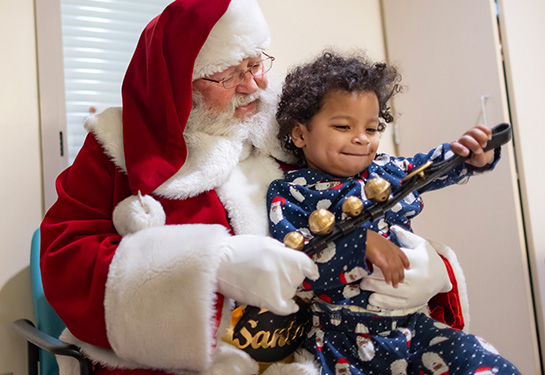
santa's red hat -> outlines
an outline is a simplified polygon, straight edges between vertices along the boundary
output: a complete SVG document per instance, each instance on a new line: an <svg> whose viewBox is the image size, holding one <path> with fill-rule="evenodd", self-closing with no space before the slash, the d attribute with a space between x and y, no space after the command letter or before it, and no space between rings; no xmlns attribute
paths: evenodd
<svg viewBox="0 0 545 375"><path fill-rule="evenodd" d="M126 171L133 196L128 198L131 202L138 201L136 195L147 196L176 173L184 165L187 155L187 149L183 134L192 106L192 81L238 64L246 58L257 56L270 45L270 35L268 27L256 0L176 0L166 7L164 11L147 25L141 36L124 78L122 90L123 112L123 143ZM163 218L150 217L149 205L143 204L140 211L146 217L136 218L136 224L124 225L129 233L147 223L165 222ZM123 210L117 216L126 221L137 211L127 212Z"/></svg>
<svg viewBox="0 0 545 375"><path fill-rule="evenodd" d="M273 198L272 202L271 202L272 204L280 202L283 207L284 203L285 205L286 199L280 196L275 196L277 197Z"/></svg>
<svg viewBox="0 0 545 375"><path fill-rule="evenodd" d="M489 367L481 367L477 369L474 374L476 375L493 374L498 372L499 371L495 368Z"/></svg>
<svg viewBox="0 0 545 375"><path fill-rule="evenodd" d="M337 365L349 365L349 363L347 359L343 357L344 358L339 358L337 361Z"/></svg>
<svg viewBox="0 0 545 375"><path fill-rule="evenodd" d="M345 273L346 273L344 269L343 272L342 270L339 276L339 279L342 284L347 284L347 281Z"/></svg>
<svg viewBox="0 0 545 375"><path fill-rule="evenodd" d="M126 167L132 193L149 194L179 170L186 160L187 152L183 134L192 104L192 81L238 64L245 58L257 56L270 45L270 35L268 27L256 0L176 0L165 8L161 14L150 22L143 32L125 76L122 89L123 111L123 136Z"/></svg>

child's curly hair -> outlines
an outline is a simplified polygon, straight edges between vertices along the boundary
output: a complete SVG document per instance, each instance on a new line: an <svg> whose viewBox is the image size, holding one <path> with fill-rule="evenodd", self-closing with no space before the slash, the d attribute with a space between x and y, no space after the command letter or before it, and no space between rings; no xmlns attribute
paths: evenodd
<svg viewBox="0 0 545 375"><path fill-rule="evenodd" d="M296 157L299 164L304 165L304 156L301 150L294 145L291 139L291 132L296 122L307 124L315 114L321 110L324 96L332 90L342 90L348 92L356 92L371 91L376 94L379 104L379 115L382 120L377 129L381 132L385 130L386 124L393 121L392 109L386 104L392 96L401 91L400 82L401 76L395 67L389 66L384 63L373 63L364 55L343 56L332 51L326 51L313 62L293 68L286 77L276 115L280 127L278 137L284 150L293 153Z"/></svg>

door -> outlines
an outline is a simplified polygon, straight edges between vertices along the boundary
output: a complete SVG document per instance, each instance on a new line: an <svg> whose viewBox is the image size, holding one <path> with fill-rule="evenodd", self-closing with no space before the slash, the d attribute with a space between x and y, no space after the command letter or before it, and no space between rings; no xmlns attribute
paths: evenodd
<svg viewBox="0 0 545 375"><path fill-rule="evenodd" d="M429 150L439 144L457 139L465 130L486 120L489 126L509 121L500 45L494 2L487 0L432 1L418 0L407 2L383 0L387 53L390 61L399 64L406 89L393 103L398 116L401 156ZM466 277L471 318L470 332L484 337L525 374L539 374L540 369L536 330L521 215L519 194L512 145L503 148L502 160L492 173L473 178L467 185L452 187L424 195L425 210L414 222L415 231L423 236L444 242L455 250Z"/></svg>

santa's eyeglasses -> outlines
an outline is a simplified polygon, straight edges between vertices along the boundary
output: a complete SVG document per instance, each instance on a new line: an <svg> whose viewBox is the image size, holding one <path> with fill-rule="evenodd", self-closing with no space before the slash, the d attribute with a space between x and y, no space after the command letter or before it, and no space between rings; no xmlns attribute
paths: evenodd
<svg viewBox="0 0 545 375"><path fill-rule="evenodd" d="M263 52L261 53L266 57L260 61L254 62L250 62L246 70L238 70L224 78L220 80L217 80L209 78L201 78L204 80L217 83L222 85L226 89L230 89L235 87L241 84L245 81L246 73L250 73L254 78L259 78L269 71L272 67L275 58Z"/></svg>

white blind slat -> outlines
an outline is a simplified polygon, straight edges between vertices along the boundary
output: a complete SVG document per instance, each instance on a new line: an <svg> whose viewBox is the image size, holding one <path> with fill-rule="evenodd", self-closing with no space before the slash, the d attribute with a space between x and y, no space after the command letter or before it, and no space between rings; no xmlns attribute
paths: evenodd
<svg viewBox="0 0 545 375"><path fill-rule="evenodd" d="M173 0L61 0L61 8L66 102L68 157L71 165L87 134L83 127L84 120L90 115L92 110L99 112L109 107L121 105L121 85L124 74L141 33L147 23L164 9Z"/></svg>

